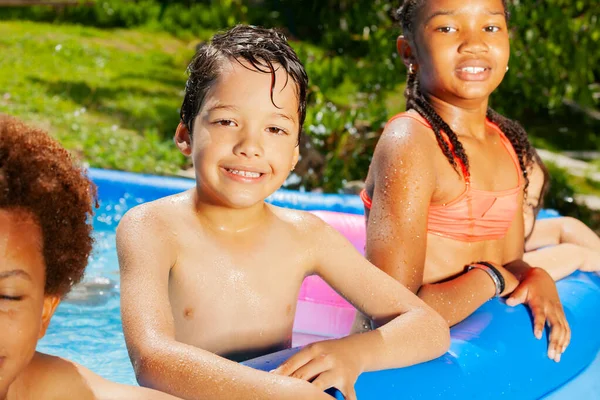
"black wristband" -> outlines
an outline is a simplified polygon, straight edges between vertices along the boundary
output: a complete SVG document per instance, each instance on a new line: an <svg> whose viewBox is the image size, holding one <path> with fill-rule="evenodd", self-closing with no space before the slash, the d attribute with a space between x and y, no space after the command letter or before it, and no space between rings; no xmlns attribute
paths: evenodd
<svg viewBox="0 0 600 400"><path fill-rule="evenodd" d="M485 261L479 261L472 264L480 264L485 266L489 268L494 272L497 277L500 284L499 292L502 293L504 292L506 285L505 281L503 276L497 268L490 263Z"/></svg>

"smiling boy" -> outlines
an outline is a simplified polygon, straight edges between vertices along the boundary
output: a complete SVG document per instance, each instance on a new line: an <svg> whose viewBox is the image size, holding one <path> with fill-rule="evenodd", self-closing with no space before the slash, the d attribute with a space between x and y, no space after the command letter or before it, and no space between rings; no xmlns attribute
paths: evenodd
<svg viewBox="0 0 600 400"><path fill-rule="evenodd" d="M202 47L190 65L181 122L174 137L179 150L193 160L197 186L189 191L136 207L125 215L116 233L121 275L123 327L130 355L140 383L188 399L328 399L322 391L332 386L340 389L349 400L355 398L353 383L362 371L400 367L439 357L449 346L448 328L442 319L414 295L365 260L345 238L312 214L270 206L264 200L281 186L299 158L298 141L306 110L307 75L297 56L280 33L262 28L239 26L215 37ZM299 352L271 374L244 367L236 362L290 347L297 295L304 277L317 274L382 327L366 334L316 343Z"/></svg>

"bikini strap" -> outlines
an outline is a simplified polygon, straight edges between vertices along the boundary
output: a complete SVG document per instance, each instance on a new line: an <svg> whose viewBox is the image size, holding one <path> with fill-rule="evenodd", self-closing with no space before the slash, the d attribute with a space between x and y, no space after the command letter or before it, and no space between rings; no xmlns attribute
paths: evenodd
<svg viewBox="0 0 600 400"><path fill-rule="evenodd" d="M519 185L523 184L524 179L523 176L523 172L521 169L519 158L512 144L498 125L486 118L486 121L493 129L497 131L503 144L507 150L512 159L516 169L518 173L518 183Z"/></svg>

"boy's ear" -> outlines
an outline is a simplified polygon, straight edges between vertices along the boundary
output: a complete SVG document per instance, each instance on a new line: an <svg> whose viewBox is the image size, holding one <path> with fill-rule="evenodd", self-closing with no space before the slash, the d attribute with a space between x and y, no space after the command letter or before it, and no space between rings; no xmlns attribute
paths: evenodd
<svg viewBox="0 0 600 400"><path fill-rule="evenodd" d="M412 64L415 69L417 67L416 60L413 53L413 50L407 38L402 35L397 38L397 50L404 63L407 68Z"/></svg>
<svg viewBox="0 0 600 400"><path fill-rule="evenodd" d="M177 128L174 136L174 140L181 153L186 156L190 156L192 152L191 136L189 130L186 125L182 122L180 122Z"/></svg>
<svg viewBox="0 0 600 400"><path fill-rule="evenodd" d="M51 319L55 311L61 300L59 296L45 296L43 301L42 318L40 329L38 336L40 340L45 334Z"/></svg>

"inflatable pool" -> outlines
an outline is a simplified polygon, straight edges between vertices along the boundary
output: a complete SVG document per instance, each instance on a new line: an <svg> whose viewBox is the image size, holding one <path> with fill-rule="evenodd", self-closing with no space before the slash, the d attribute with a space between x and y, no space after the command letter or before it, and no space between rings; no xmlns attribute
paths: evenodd
<svg viewBox="0 0 600 400"><path fill-rule="evenodd" d="M558 282L558 288L573 332L571 345L558 365L548 359L546 337L539 341L533 337L530 317L525 307L509 308L500 300L491 300L465 321L452 328L452 343L449 353L436 360L408 368L362 374L356 384L358 399L497 399L538 399L550 394L549 399L567 399L571 398L600 399L600 359L599 355L600 345L600 318L600 278L597 274L576 273ZM348 334L355 315L355 309L317 277L309 277L304 282L299 295L294 332L312 338L339 337ZM276 205L311 211L343 233L361 252L364 248L365 232L362 204L358 196L314 194L280 190L268 199ZM118 199L125 195L147 201L175 193L192 187L194 182L188 179L168 178L92 169L89 176L98 184L100 198ZM298 349L291 349L249 361L244 364L260 369L271 370ZM553 217L552 211L543 213L541 217ZM342 398L339 393L331 393L338 398Z"/></svg>
<svg viewBox="0 0 600 400"><path fill-rule="evenodd" d="M600 276L578 272L558 282L558 289L573 332L571 344L558 365L547 358L547 337L537 341L533 336L530 315L524 306L513 308L506 306L503 300L495 299L488 302L463 322L452 328L452 344L449 352L437 360L407 368L363 374L357 382L356 391L360 400L376 399L538 399L550 393L573 378L594 360L600 348L600 336L597 332L600 327ZM353 321L355 310L317 277L310 277L305 280L298 304L295 331L321 336L338 337L348 333ZM313 212L348 237L359 250L364 248L364 220L362 216L328 212ZM291 349L249 361L244 364L267 371L271 370L297 350ZM579 398L600 399L599 393L589 393Z"/></svg>

